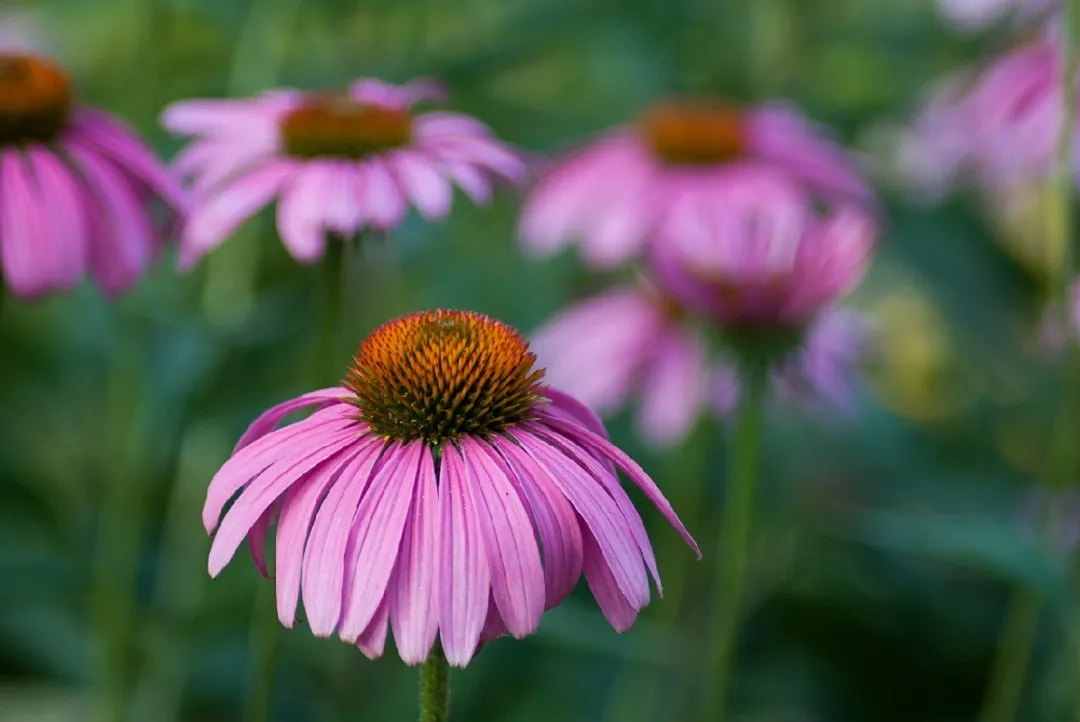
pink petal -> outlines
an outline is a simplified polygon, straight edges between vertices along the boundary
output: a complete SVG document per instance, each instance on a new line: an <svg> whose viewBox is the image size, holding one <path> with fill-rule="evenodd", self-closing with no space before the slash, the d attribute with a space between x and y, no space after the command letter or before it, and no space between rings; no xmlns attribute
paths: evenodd
<svg viewBox="0 0 1080 722"><path fill-rule="evenodd" d="M543 389L543 395L551 402L551 406L565 413L574 421L592 432L607 438L607 431L601 419L591 408L574 397L550 386Z"/></svg>
<svg viewBox="0 0 1080 722"><path fill-rule="evenodd" d="M309 438L304 451L282 458L250 482L235 503L225 515L212 543L208 564L210 575L215 577L232 557L240 543L266 510L293 485L302 482L305 476L335 456L350 448L355 440L355 433L351 428L341 432L323 434Z"/></svg>
<svg viewBox="0 0 1080 722"><path fill-rule="evenodd" d="M389 593L386 593L378 605L368 625L356 640L356 645L367 658L374 661L380 658L384 651L388 628L389 610Z"/></svg>
<svg viewBox="0 0 1080 722"><path fill-rule="evenodd" d="M575 443L574 439L561 435L551 433L542 428L529 429L552 447L562 453L569 462L577 464L593 482L605 489L615 503L633 536L649 571L660 590L661 586L655 556L646 530L642 520L625 491L620 485L614 469L599 462L594 458L589 449Z"/></svg>
<svg viewBox="0 0 1080 722"><path fill-rule="evenodd" d="M294 172L294 166L288 162L273 162L248 173L192 209L182 235L180 265L182 270L190 270L202 256L225 240L241 223L271 201Z"/></svg>
<svg viewBox="0 0 1080 722"><path fill-rule="evenodd" d="M173 208L181 210L187 207L187 198L180 186L137 135L117 120L93 109L80 109L75 124L80 138L129 172L142 180Z"/></svg>
<svg viewBox="0 0 1080 722"><path fill-rule="evenodd" d="M673 329L666 339L657 339L656 353L643 377L638 422L642 437L660 447L672 446L684 438L708 401L708 371L706 367L706 350L698 337L681 329Z"/></svg>
<svg viewBox="0 0 1080 722"><path fill-rule="evenodd" d="M341 236L347 238L354 236L362 227L364 220L364 214L361 202L361 176L356 163L338 161L331 164L329 170L330 175L328 193L325 200L326 208L324 215L326 227Z"/></svg>
<svg viewBox="0 0 1080 722"><path fill-rule="evenodd" d="M467 138L477 137L486 138L491 136L491 131L484 123L472 117L457 113L442 111L434 111L418 115L414 121L414 132L421 141L428 141L442 139Z"/></svg>
<svg viewBox="0 0 1080 722"><path fill-rule="evenodd" d="M6 283L17 296L29 298L37 297L48 291L53 283L52 273L53 257L57 251L46 234L45 219L32 190L33 180L18 151L4 150L0 159L0 258L3 264Z"/></svg>
<svg viewBox="0 0 1080 722"><path fill-rule="evenodd" d="M547 482L558 488L585 522L592 536L596 538L623 592L636 608L643 607L649 601L649 582L638 545L619 508L604 489L561 452L526 431L513 434L520 446L509 444L500 447L535 480L541 483Z"/></svg>
<svg viewBox="0 0 1080 722"><path fill-rule="evenodd" d="M266 539L271 525L279 510L280 503L275 501L260 517L250 530L247 537L250 552L254 564L263 578L269 578L266 550Z"/></svg>
<svg viewBox="0 0 1080 722"><path fill-rule="evenodd" d="M325 247L325 234L323 226L325 203L332 179L327 163L316 161L306 163L298 167L294 178L283 191L277 210L278 228L283 242L292 257L302 263L312 263L321 258Z"/></svg>
<svg viewBox="0 0 1080 722"><path fill-rule="evenodd" d="M309 406L317 406L321 408L351 396L353 392L341 387L333 387L304 394L300 396L277 405L266 411L252 422L233 450L233 454L274 430L284 417L291 413Z"/></svg>
<svg viewBox="0 0 1080 722"><path fill-rule="evenodd" d="M301 421L270 433L238 451L222 466L210 482L202 516L204 525L208 533L213 533L225 506L234 495L253 478L284 456L305 446L310 436L336 432L355 423L337 409L332 407L320 411Z"/></svg>
<svg viewBox="0 0 1080 722"><path fill-rule="evenodd" d="M385 446L378 437L368 436L366 442L327 493L317 513L307 538L302 573L302 596L312 634L322 637L330 636L337 627L341 613L345 583L345 560L358 506L370 482L371 476Z"/></svg>
<svg viewBox="0 0 1080 722"><path fill-rule="evenodd" d="M419 477L411 509L406 522L395 577L388 592L390 599L391 620L399 655L406 664L415 665L424 662L428 657L438 632L438 544L440 540L438 505L438 491L434 461L430 451L425 447L422 452Z"/></svg>
<svg viewBox="0 0 1080 722"><path fill-rule="evenodd" d="M621 450L602 437L582 428L554 418L542 419L544 424L552 427L561 434L575 439L600 455L611 460L640 488L666 519L679 533L700 559L701 555L697 545L657 486L638 464Z"/></svg>
<svg viewBox="0 0 1080 722"><path fill-rule="evenodd" d="M484 626L481 632L480 641L481 646L506 634L507 632L506 624L502 619L493 598L489 598L488 610Z"/></svg>
<svg viewBox="0 0 1080 722"><path fill-rule="evenodd" d="M276 575L277 608L280 621L289 629L293 626L299 596L306 545L317 508L327 495L330 488L341 479L344 470L374 442L367 441L365 445L350 450L336 458L333 462L308 475L303 482L287 492L279 516L276 541L277 552Z"/></svg>
<svg viewBox="0 0 1080 722"><path fill-rule="evenodd" d="M475 502L491 575L492 594L501 616L511 634L518 638L534 633L539 625L545 602L544 573L531 521L517 492L504 471L485 450L486 444L467 438L459 442L467 471L465 477L470 495Z"/></svg>
<svg viewBox="0 0 1080 722"><path fill-rule="evenodd" d="M465 462L455 447L448 445L442 454L439 492L441 531L439 586L440 635L444 652L449 664L463 668L474 655L485 623L491 587L491 578L476 506L467 479Z"/></svg>
<svg viewBox="0 0 1080 722"><path fill-rule="evenodd" d="M88 231L85 216L86 198L73 173L57 156L43 146L31 145L27 151L27 156L36 179L42 200L54 206L56 211L44 215L43 219L51 231L52 240L51 245L55 250L54 267L54 280L59 288L67 289L76 285L84 273L87 262Z"/></svg>
<svg viewBox="0 0 1080 722"><path fill-rule="evenodd" d="M346 596L339 634L344 641L354 641L368 625L380 602L385 595L391 575L397 561L405 524L419 478L425 447L420 441L403 445L390 445L385 451L381 468L377 470L357 510L354 531L356 548L354 558L349 560L349 566L355 570L363 570L345 590Z"/></svg>
<svg viewBox="0 0 1080 722"><path fill-rule="evenodd" d="M535 480L522 465L510 462L507 454L502 451L504 445L511 442L496 438L491 443L494 448L485 447L485 451L501 464L525 504L529 516L536 525L542 546L546 597L545 608L550 609L559 604L575 587L582 570L582 538L578 520L573 508L563 495L549 483Z"/></svg>
<svg viewBox="0 0 1080 722"><path fill-rule="evenodd" d="M472 200L479 205L485 205L490 201L492 193L491 184L487 177L474 166L466 163L456 162L446 162L441 165L443 170L455 184Z"/></svg>
<svg viewBox="0 0 1080 722"><path fill-rule="evenodd" d="M605 617L617 632L625 632L633 626L638 612L621 591L603 554L591 534L584 530L584 572L590 589Z"/></svg>
<svg viewBox="0 0 1080 722"><path fill-rule="evenodd" d="M452 193L450 184L431 162L415 151L400 151L390 156L389 161L397 175L403 189L423 216L430 220L439 220L445 217L451 206Z"/></svg>
<svg viewBox="0 0 1080 722"><path fill-rule="evenodd" d="M421 144L420 149L441 161L470 163L497 174L515 183L521 183L525 178L526 167L523 160L499 141L492 138L472 137L463 136L454 138L442 137L430 139Z"/></svg>
<svg viewBox="0 0 1080 722"><path fill-rule="evenodd" d="M264 142L277 137L277 121L281 112L294 105L301 96L282 94L272 99L268 98L233 100L191 100L174 103L165 109L161 117L161 125L171 133L178 135L198 135L229 136L233 138L258 137Z"/></svg>
<svg viewBox="0 0 1080 722"><path fill-rule="evenodd" d="M361 181L363 210L371 225L380 230L386 230L397 226L403 219L407 209L406 197L383 160L374 159L363 164L359 170Z"/></svg>

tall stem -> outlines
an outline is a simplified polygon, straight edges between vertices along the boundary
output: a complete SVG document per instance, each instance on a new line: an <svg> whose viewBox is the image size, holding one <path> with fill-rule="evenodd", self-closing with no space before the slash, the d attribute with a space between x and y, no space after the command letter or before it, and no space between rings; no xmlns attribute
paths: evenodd
<svg viewBox="0 0 1080 722"><path fill-rule="evenodd" d="M1024 587L1017 587L1012 593L1000 639L997 654L988 684L979 718L980 722L1011 722L1015 719L1022 697L1023 688L1034 647L1043 604L1041 598L1034 592Z"/></svg>
<svg viewBox="0 0 1080 722"><path fill-rule="evenodd" d="M354 240L331 237L327 239L327 249L322 264L323 272L318 291L321 298L318 310L319 328L315 355L310 362L310 390L336 383L340 376L335 374L338 336L340 332L348 270L345 266L347 247ZM252 616L251 637L252 677L248 702L248 722L268 722L271 718L271 711L277 668L277 641L279 630L276 607L276 594L272 585L262 585L257 591Z"/></svg>
<svg viewBox="0 0 1080 722"><path fill-rule="evenodd" d="M419 722L447 722L449 718L449 701L450 695L449 666L440 647L437 643L420 670L419 708Z"/></svg>
<svg viewBox="0 0 1080 722"><path fill-rule="evenodd" d="M767 370L764 366L754 365L744 369L744 392L737 415L733 443L730 449L730 468L717 547L713 551L719 584L714 639L706 683L711 685L707 708L710 712L706 718L718 722L725 720L730 678L734 664L736 644L746 577L757 474L762 415L767 381Z"/></svg>

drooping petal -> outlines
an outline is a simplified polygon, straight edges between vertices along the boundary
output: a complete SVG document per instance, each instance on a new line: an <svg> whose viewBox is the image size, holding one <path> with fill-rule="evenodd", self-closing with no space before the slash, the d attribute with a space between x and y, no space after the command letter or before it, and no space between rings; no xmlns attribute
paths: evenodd
<svg viewBox="0 0 1080 722"><path fill-rule="evenodd" d="M566 414L570 419L597 434L607 438L607 431L600 417L588 406L569 394L552 387L544 387L543 394L551 403L551 407Z"/></svg>
<svg viewBox="0 0 1080 722"><path fill-rule="evenodd" d="M15 294L22 297L35 298L49 290L51 284L54 249L45 234L44 220L35 202L31 185L33 181L18 151L4 150L0 159L0 251L4 269L5 281Z"/></svg>
<svg viewBox="0 0 1080 722"><path fill-rule="evenodd" d="M440 517L442 541L440 548L439 595L440 634L443 650L448 661L452 666L464 667L475 653L486 618L491 587L491 579L476 507L465 478L465 463L456 448L448 446L442 455L439 491Z"/></svg>
<svg viewBox="0 0 1080 722"><path fill-rule="evenodd" d="M590 447L597 453L611 460L640 488L666 519L679 533L700 558L701 554L697 545L657 486L638 464L621 450L602 437L585 429L581 429L559 419L549 418L542 422L551 426L562 434Z"/></svg>
<svg viewBox="0 0 1080 722"><path fill-rule="evenodd" d="M685 437L708 401L708 371L706 365L706 349L700 339L692 333L674 329L665 339L657 341L655 354L642 381L641 402L638 418L638 424L643 437L657 446L666 447L677 443Z"/></svg>
<svg viewBox="0 0 1080 722"><path fill-rule="evenodd" d="M584 541L584 572L591 591L605 617L617 632L624 632L631 628L636 621L637 611L621 591L604 556L593 536L585 529L582 534Z"/></svg>
<svg viewBox="0 0 1080 722"><path fill-rule="evenodd" d="M496 437L485 450L504 466L504 470L513 483L526 506L529 516L535 523L542 547L546 598L545 608L550 609L559 604L575 587L582 571L582 539L577 516L572 506L561 493L548 482L535 480L525 467L510 460L503 447L511 442Z"/></svg>
<svg viewBox="0 0 1080 722"><path fill-rule="evenodd" d="M54 249L53 271L55 284L62 289L70 289L78 283L86 269L88 240L85 207L87 199L73 174L52 151L42 146L34 144L27 149L27 157L38 187L41 200L56 211L44 214L42 218L51 232L51 240L48 244Z"/></svg>
<svg viewBox="0 0 1080 722"><path fill-rule="evenodd" d="M357 510L353 533L355 546L354 556L347 560L347 567L357 571L351 585L346 585L344 605L339 634L344 641L355 641L368 625L385 594L397 560L406 521L419 477L425 447L420 441L402 445L392 444L386 449L381 467L376 471Z"/></svg>
<svg viewBox="0 0 1080 722"><path fill-rule="evenodd" d="M308 536L303 565L302 580L303 601L312 633L321 637L331 636L337 627L341 614L345 582L347 550L358 506L370 483L372 473L381 455L384 446L381 440L369 437L369 442L342 471L340 478L327 493L317 513Z"/></svg>
<svg viewBox="0 0 1080 722"><path fill-rule="evenodd" d="M475 502L491 575L492 594L501 616L511 634L519 638L535 632L544 609L545 599L544 574L532 524L520 497L504 471L484 449L485 445L466 437L459 443L466 469L465 479L471 497Z"/></svg>
<svg viewBox="0 0 1080 722"><path fill-rule="evenodd" d="M255 419L233 449L233 454L274 430L284 417L293 412L309 406L324 406L335 403L351 395L350 390L340 387L332 387L307 393L272 407Z"/></svg>
<svg viewBox="0 0 1080 722"><path fill-rule="evenodd" d="M350 429L311 438L305 451L290 457L284 457L250 482L224 518L214 537L209 557L210 576L216 576L232 557L240 543L266 510L292 486L302 481L305 476L324 463L351 447L354 441L354 432Z"/></svg>
<svg viewBox="0 0 1080 722"><path fill-rule="evenodd" d="M395 227L402 221L407 209L406 197L384 161L376 159L364 163L359 170L361 179L362 197L364 212L370 223L375 229L384 230Z"/></svg>
<svg viewBox="0 0 1080 722"><path fill-rule="evenodd" d="M621 486L613 469L596 460L590 450L576 443L572 438L552 433L541 427L530 430L539 438L564 455L567 461L578 466L592 482L604 489L615 503L628 528L633 535L640 552L659 590L661 585L655 557L646 529L642 520L625 491Z"/></svg>
<svg viewBox="0 0 1080 722"><path fill-rule="evenodd" d="M192 209L182 235L180 264L182 270L190 270L203 255L221 243L245 220L271 201L294 172L293 164L285 161L275 161L251 171Z"/></svg>
<svg viewBox="0 0 1080 722"><path fill-rule="evenodd" d="M286 454L295 453L303 449L307 438L341 430L355 423L337 409L329 408L318 412L301 421L270 433L247 446L228 459L211 480L204 505L202 519L208 533L214 533L223 509L230 499L252 479Z"/></svg>
<svg viewBox="0 0 1080 722"><path fill-rule="evenodd" d="M391 155L390 161L402 187L422 215L429 220L439 220L446 216L450 209L452 195L450 183L434 166L432 162L416 152L404 150Z"/></svg>
<svg viewBox="0 0 1080 722"><path fill-rule="evenodd" d="M388 628L389 610L388 591L379 603L368 625L356 640L356 645L367 658L373 661L379 659L384 651Z"/></svg>
<svg viewBox="0 0 1080 722"><path fill-rule="evenodd" d="M501 616L493 598L489 599L487 616L480 637L480 644L481 646L506 634L508 630Z"/></svg>
<svg viewBox="0 0 1080 722"><path fill-rule="evenodd" d="M528 432L518 432L510 434L520 445L507 444L503 448L507 454L523 467L533 479L552 484L560 490L584 521L591 534L595 537L623 592L636 608L642 608L649 601L649 582L638 545L619 508L605 490L560 451Z"/></svg>
<svg viewBox="0 0 1080 722"><path fill-rule="evenodd" d="M249 549L253 562L257 570L263 578L269 578L269 573L266 554L266 540L269 530L274 518L278 512L279 503L275 502L264 512L250 530L247 537Z"/></svg>
<svg viewBox="0 0 1080 722"><path fill-rule="evenodd" d="M284 189L277 208L278 228L283 242L290 254L299 262L307 264L315 262L322 257L325 246L325 232L323 226L326 197L333 179L326 162L308 162L297 169L296 174Z"/></svg>
<svg viewBox="0 0 1080 722"><path fill-rule="evenodd" d="M292 627L299 598L305 551L316 511L331 487L341 479L343 471L361 454L375 442L371 440L366 440L354 449L350 449L323 467L310 474L299 484L286 493L279 516L276 541L277 554L275 571L278 615L281 622L287 629Z"/></svg>
<svg viewBox="0 0 1080 722"><path fill-rule="evenodd" d="M390 599L391 622L399 654L405 663L411 665L420 664L427 659L438 632L438 545L441 539L439 524L438 489L434 462L430 450L424 447L420 464L420 475L403 536L397 569L388 595Z"/></svg>

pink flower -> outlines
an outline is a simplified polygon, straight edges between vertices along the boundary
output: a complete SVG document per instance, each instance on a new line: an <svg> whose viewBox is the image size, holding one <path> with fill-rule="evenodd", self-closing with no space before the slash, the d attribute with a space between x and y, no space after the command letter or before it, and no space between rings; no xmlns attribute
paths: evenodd
<svg viewBox="0 0 1080 722"><path fill-rule="evenodd" d="M678 306L666 300L655 285L642 283L631 286L624 286L578 302L559 313L533 335L533 346L552 386L565 390L603 416L615 412L635 396L639 397L638 431L646 441L662 448L680 443L708 404L710 378L705 342Z"/></svg>
<svg viewBox="0 0 1080 722"><path fill-rule="evenodd" d="M806 327L816 316L834 304L858 284L867 269L876 233L876 224L871 216L849 205L819 214L801 191L782 176L760 168L753 176L754 192L730 193L722 210L703 208L698 215L684 215L670 229L670 234L654 244L653 265L662 283L677 301L709 317L730 333L788 332ZM724 214L722 223L715 216Z"/></svg>
<svg viewBox="0 0 1080 722"><path fill-rule="evenodd" d="M184 205L183 194L160 163L132 131L100 111L74 105L67 76L54 63L29 55L0 54L0 264L6 285L20 298L33 299L72 289L88 271L107 295L117 295L132 286L144 274L167 236L171 224ZM154 214L157 205L162 205L165 214Z"/></svg>
<svg viewBox="0 0 1080 722"><path fill-rule="evenodd" d="M580 242L582 257L594 267L612 267L642 252L647 242L678 215L712 209L716 223L723 224L729 210L725 200L730 193L757 192L752 188L759 170L765 168L786 174L805 196L832 204L849 200L868 203L873 195L859 175L847 154L795 111L787 106L771 105L744 111L707 105L667 104L651 109L636 126L615 128L554 168L527 201L520 224L524 247L538 254L552 254L573 241Z"/></svg>
<svg viewBox="0 0 1080 722"><path fill-rule="evenodd" d="M415 313L382 326L361 345L342 387L316 391L271 408L253 423L210 485L202 519L214 538L209 559L210 575L217 575L247 537L257 565L265 571L264 543L272 520L276 517L276 585L280 621L291 628L301 596L311 630L318 636L338 635L374 659L382 654L388 629L392 629L401 658L410 665L425 661L437 637L451 665L467 665L481 643L507 632L518 638L535 632L544 610L558 605L583 573L606 618L619 632L628 629L650 597L649 573L659 584L653 552L641 520L617 479L615 467L627 474L694 549L698 549L650 477L607 439L601 422L578 400L540 383L542 374L522 337L509 327L478 314L455 311ZM284 416L310 405L319 409L308 418L275 430ZM239 493L222 520L223 509Z"/></svg>
<svg viewBox="0 0 1080 722"><path fill-rule="evenodd" d="M192 178L198 201L183 232L180 263L188 270L233 232L246 219L277 198L277 227L287 249L297 261L310 264L322 257L327 232L349 237L365 229L388 230L402 223L411 202L425 219L440 220L449 212L454 184L479 204L489 201L493 176L519 181L523 176L524 164L478 120L452 112L415 113L413 105L439 96L439 89L425 80L398 86L363 78L340 94L305 93L297 90L276 90L248 100L186 100L166 108L162 122L171 132L197 137L176 159L176 170Z"/></svg>
<svg viewBox="0 0 1080 722"><path fill-rule="evenodd" d="M939 10L952 24L961 30L970 32L984 29L1011 14L1017 22L1027 22L1060 7L1060 0L938 0Z"/></svg>

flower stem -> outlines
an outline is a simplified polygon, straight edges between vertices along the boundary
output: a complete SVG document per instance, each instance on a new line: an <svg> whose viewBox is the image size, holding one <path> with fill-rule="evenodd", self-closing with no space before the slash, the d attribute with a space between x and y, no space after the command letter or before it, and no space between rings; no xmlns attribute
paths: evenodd
<svg viewBox="0 0 1080 722"><path fill-rule="evenodd" d="M727 698L734 661L741 606L745 586L756 483L762 415L767 381L767 367L752 365L744 369L743 394L737 415L733 443L730 449L730 468L717 548L713 550L719 584L713 643L706 682L712 684L708 699L708 719L722 722L726 717Z"/></svg>
<svg viewBox="0 0 1080 722"><path fill-rule="evenodd" d="M437 643L421 668L420 673L419 704L420 708L419 722L446 722L449 718L449 699L450 695L449 666L440 647Z"/></svg>
<svg viewBox="0 0 1080 722"><path fill-rule="evenodd" d="M276 611L276 594L273 586L263 584L256 591L254 609L251 626L251 650L253 662L251 685L246 718L249 722L268 722L271 718L271 712L277 667L277 638L280 631Z"/></svg>
<svg viewBox="0 0 1080 722"><path fill-rule="evenodd" d="M1035 593L1021 585L1013 590L1003 628L993 669L989 681L979 718L980 722L1011 722L1015 719L1022 696L1024 682L1034 648L1038 624L1042 609L1042 599Z"/></svg>

